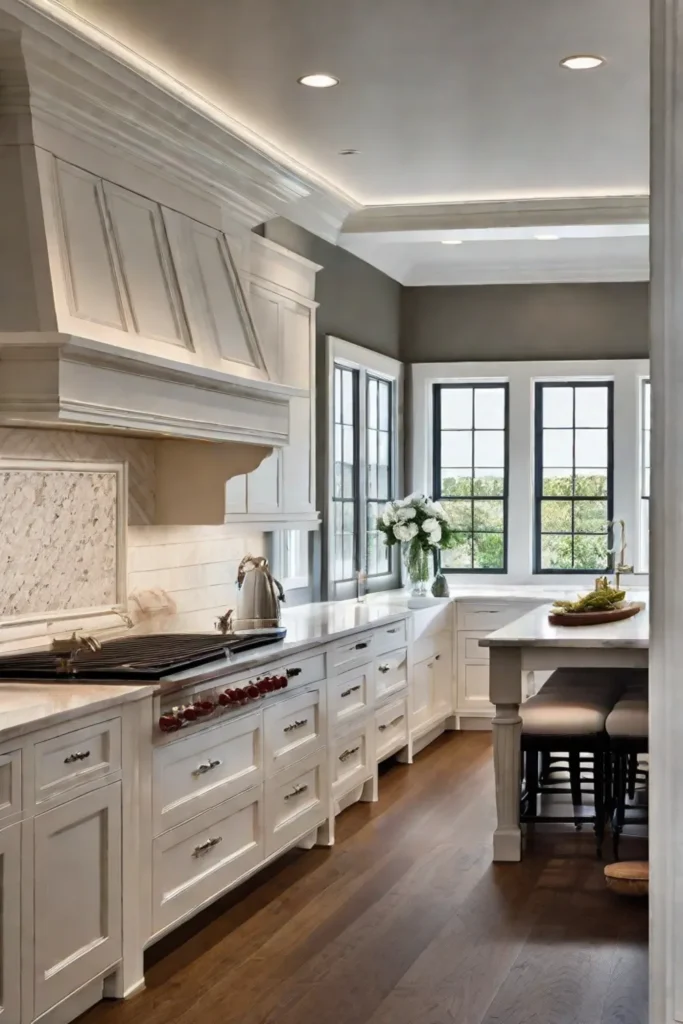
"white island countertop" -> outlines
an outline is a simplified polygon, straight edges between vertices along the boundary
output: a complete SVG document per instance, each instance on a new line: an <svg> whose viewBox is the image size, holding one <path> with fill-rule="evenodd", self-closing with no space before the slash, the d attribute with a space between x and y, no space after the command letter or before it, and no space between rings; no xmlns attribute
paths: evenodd
<svg viewBox="0 0 683 1024"><path fill-rule="evenodd" d="M525 614L511 623L480 639L479 645L485 647L514 647L645 648L649 648L649 618L647 606L633 617L615 622L596 625L572 626L553 626L547 621L552 605L544 605Z"/></svg>
<svg viewBox="0 0 683 1024"><path fill-rule="evenodd" d="M100 712L129 701L139 700L153 694L157 688L155 684L130 685L83 683L53 683L43 681L20 683L0 683L0 738L1 742L62 722L79 719L88 714Z"/></svg>

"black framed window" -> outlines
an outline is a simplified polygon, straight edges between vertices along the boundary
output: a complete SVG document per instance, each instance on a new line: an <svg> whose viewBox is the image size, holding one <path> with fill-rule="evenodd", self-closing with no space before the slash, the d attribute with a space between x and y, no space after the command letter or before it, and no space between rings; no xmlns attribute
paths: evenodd
<svg viewBox="0 0 683 1024"><path fill-rule="evenodd" d="M433 494L442 504L457 533L456 545L451 549L442 552L442 566L445 571L464 573L507 572L508 442L508 384L492 383L471 383L436 384L433 391L434 439Z"/></svg>
<svg viewBox="0 0 683 1024"><path fill-rule="evenodd" d="M538 573L580 573L609 571L611 564L609 549L610 523L613 517L613 383L608 381L559 382L537 382L535 386L535 486L534 571Z"/></svg>
<svg viewBox="0 0 683 1024"><path fill-rule="evenodd" d="M334 365L334 376L333 494L334 552L332 579L337 582L353 580L357 571L358 557L357 539L358 529L357 497L358 491L358 421L359 371L339 365Z"/></svg>
<svg viewBox="0 0 683 1024"><path fill-rule="evenodd" d="M369 577L384 575L391 571L390 552L377 528L377 520L387 502L393 498L392 451L393 446L392 427L392 382L366 373L366 474L367 478L366 493L366 570Z"/></svg>

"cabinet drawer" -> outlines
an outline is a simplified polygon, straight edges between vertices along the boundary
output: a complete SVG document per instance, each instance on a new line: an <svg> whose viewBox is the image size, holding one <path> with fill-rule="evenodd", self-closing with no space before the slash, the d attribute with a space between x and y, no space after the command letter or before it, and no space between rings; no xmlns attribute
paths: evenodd
<svg viewBox="0 0 683 1024"><path fill-rule="evenodd" d="M477 632L466 632L460 633L458 637L459 649L463 654L466 660L485 661L489 661L489 648L480 646L479 640L487 636L488 632L481 631Z"/></svg>
<svg viewBox="0 0 683 1024"><path fill-rule="evenodd" d="M263 775L263 760L261 718L260 713L246 715L213 728L155 749L154 754L153 801L154 831L156 835L261 782Z"/></svg>
<svg viewBox="0 0 683 1024"><path fill-rule="evenodd" d="M376 757L378 762L407 744L408 738L407 700L404 698L390 704L375 713L375 729Z"/></svg>
<svg viewBox="0 0 683 1024"><path fill-rule="evenodd" d="M324 683L310 688L296 696L265 709L264 716L265 751L265 771L267 776L272 775L306 756L324 744L323 728L326 692Z"/></svg>
<svg viewBox="0 0 683 1024"><path fill-rule="evenodd" d="M481 630L488 633L514 621L543 602L535 601L514 601L510 600L506 602L466 602L458 603L457 609L458 623L458 630Z"/></svg>
<svg viewBox="0 0 683 1024"><path fill-rule="evenodd" d="M326 820L327 814L327 774L326 770L327 750L323 748L304 760L283 771L273 778L266 781L266 856L270 856L285 847L294 843Z"/></svg>
<svg viewBox="0 0 683 1024"><path fill-rule="evenodd" d="M342 674L332 679L329 684L330 702L330 713L333 724L341 724L361 712L365 711L374 704L374 664L370 663L361 667Z"/></svg>
<svg viewBox="0 0 683 1024"><path fill-rule="evenodd" d="M407 686L407 652L405 648L399 651L378 658L375 662L376 673L375 678L375 688L376 700L379 701L400 690Z"/></svg>
<svg viewBox="0 0 683 1024"><path fill-rule="evenodd" d="M377 638L375 632L365 632L353 636L334 645L328 654L328 663L330 670L335 672L349 668L355 663L360 664L369 657L373 657L377 650Z"/></svg>
<svg viewBox="0 0 683 1024"><path fill-rule="evenodd" d="M347 730L345 734L336 738L332 747L331 770L332 793L334 797L339 798L363 783L372 776L375 764L374 751L374 722L370 719L360 723L354 730Z"/></svg>
<svg viewBox="0 0 683 1024"><path fill-rule="evenodd" d="M121 766L121 721L119 717L51 738L36 744L34 748L35 766L35 785L34 798L37 805L47 802L62 793L119 770Z"/></svg>
<svg viewBox="0 0 683 1024"><path fill-rule="evenodd" d="M21 750L15 750L0 755L0 822L10 818L19 816L22 809Z"/></svg>
<svg viewBox="0 0 683 1024"><path fill-rule="evenodd" d="M407 641L406 625L406 621L399 621L377 629L375 631L375 641L374 654L377 654L398 649L406 645Z"/></svg>
<svg viewBox="0 0 683 1024"><path fill-rule="evenodd" d="M325 657L323 654L307 657L285 662L284 671L288 679L290 688L324 680L326 675L325 666Z"/></svg>
<svg viewBox="0 0 683 1024"><path fill-rule="evenodd" d="M153 931L159 932L238 881L242 875L257 867L264 857L263 787L257 786L238 795L155 839L153 843Z"/></svg>

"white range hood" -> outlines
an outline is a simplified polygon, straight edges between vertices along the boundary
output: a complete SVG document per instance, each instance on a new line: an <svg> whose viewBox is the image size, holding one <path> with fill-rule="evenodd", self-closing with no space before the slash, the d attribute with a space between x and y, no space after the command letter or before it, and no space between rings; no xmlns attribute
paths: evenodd
<svg viewBox="0 0 683 1024"><path fill-rule="evenodd" d="M267 216L267 208L248 195L240 205L239 191L248 177L227 164L224 153L189 135L180 103L161 109L162 91L127 70L124 84L120 64L53 26L54 38L45 34L44 19L31 28L0 14L0 425L52 426L249 445L271 449L289 444L290 401L303 393L278 381L272 353L264 353L248 309L241 278L249 269L249 225ZM211 168L221 187L210 191L206 168Z"/></svg>

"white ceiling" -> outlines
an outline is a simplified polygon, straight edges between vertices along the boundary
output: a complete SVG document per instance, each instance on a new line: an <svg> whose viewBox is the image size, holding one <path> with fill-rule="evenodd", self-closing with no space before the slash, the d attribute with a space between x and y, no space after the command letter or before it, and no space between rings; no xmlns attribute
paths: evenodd
<svg viewBox="0 0 683 1024"><path fill-rule="evenodd" d="M350 207L552 197L642 195L648 192L648 4L641 0L193 0L61 0L68 7L154 63L350 198ZM424 240L414 237L392 242L372 240L367 234L342 243L373 263L389 244L403 247L385 265L401 265L403 278L448 277L447 266L454 267L454 279L518 262L522 273L534 243L497 239L427 252ZM540 259L568 267L583 264L591 275L601 264L613 274L638 262L638 277L647 273L643 238L626 238L573 240L545 250ZM603 68L576 74L558 67L562 57L577 52L598 53L607 59ZM295 79L311 71L326 71L341 78L340 86L327 90L304 89ZM360 149L358 156L339 156L343 148Z"/></svg>

